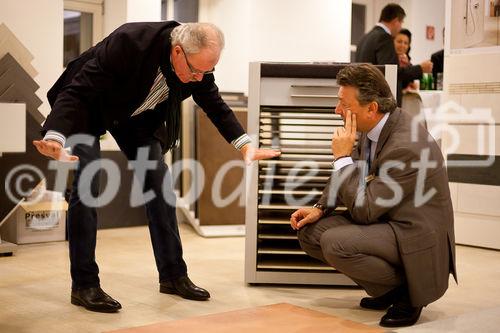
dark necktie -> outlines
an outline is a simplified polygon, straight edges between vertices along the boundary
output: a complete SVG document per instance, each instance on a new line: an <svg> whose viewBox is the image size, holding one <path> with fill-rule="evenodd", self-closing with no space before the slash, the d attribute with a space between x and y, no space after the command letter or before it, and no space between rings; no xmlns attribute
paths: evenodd
<svg viewBox="0 0 500 333"><path fill-rule="evenodd" d="M366 147L365 145L366 156L365 154L366 161L368 168L368 173L371 167L371 150L372 142L367 136L366 138Z"/></svg>

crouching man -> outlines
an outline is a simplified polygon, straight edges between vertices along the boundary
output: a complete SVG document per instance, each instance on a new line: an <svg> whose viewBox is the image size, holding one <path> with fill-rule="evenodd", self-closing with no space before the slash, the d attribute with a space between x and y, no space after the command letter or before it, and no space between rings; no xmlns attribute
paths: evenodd
<svg viewBox="0 0 500 333"><path fill-rule="evenodd" d="M311 256L327 263L346 275L362 287L371 296L361 299L360 306L367 309L382 310L388 309L379 324L386 327L395 327L412 325L418 321L423 307L440 298L447 291L450 272L456 280L453 212L446 170L440 148L421 125L412 126L412 117L397 107L385 78L375 66L362 64L346 67L338 73L339 99L335 112L343 117L345 126L336 131L332 140L332 151L334 159L332 175L319 201L311 208L302 208L293 213L290 220L292 228L297 230L302 248ZM340 214L332 211L339 205L348 209ZM361 132L357 145L354 149L357 132Z"/></svg>

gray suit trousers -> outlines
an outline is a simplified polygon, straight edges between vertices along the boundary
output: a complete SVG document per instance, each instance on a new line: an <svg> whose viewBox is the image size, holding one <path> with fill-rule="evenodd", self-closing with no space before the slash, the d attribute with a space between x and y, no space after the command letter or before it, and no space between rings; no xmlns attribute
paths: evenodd
<svg viewBox="0 0 500 333"><path fill-rule="evenodd" d="M389 223L381 223L366 225L355 224L343 215L326 216L315 223L306 225L299 230L298 237L302 248L307 254L328 264L346 275L363 288L370 296L378 297L405 283L405 277L395 235Z"/></svg>

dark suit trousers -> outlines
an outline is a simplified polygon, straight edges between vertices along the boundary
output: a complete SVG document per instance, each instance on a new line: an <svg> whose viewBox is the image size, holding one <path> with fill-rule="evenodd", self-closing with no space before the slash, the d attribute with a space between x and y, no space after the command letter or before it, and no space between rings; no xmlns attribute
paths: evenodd
<svg viewBox="0 0 500 333"><path fill-rule="evenodd" d="M144 194L151 190L155 194L154 198L145 204L152 244L160 281L171 280L187 274L187 268L182 256L182 247L177 224L175 204L175 195L173 191L171 176L163 158L160 142L153 135L154 131L159 123L155 121L148 121L147 115L153 114L147 111L109 129L121 149L129 160L135 160L137 155L137 148L142 147L149 149L148 160L157 162L157 168L147 171L142 185ZM68 211L68 227L72 283L72 289L94 287L99 286L98 268L95 258L97 223L96 209L83 203L80 196L89 195L79 191L78 186L84 168L92 162L100 159L100 149L98 137L92 146L80 144L74 147L73 152L80 160L78 168L75 173ZM95 176L92 181L91 192L94 198L98 196L99 190L99 176ZM163 182L166 176L168 181Z"/></svg>
<svg viewBox="0 0 500 333"><path fill-rule="evenodd" d="M405 278L394 232L388 223L380 223L368 225L356 225L344 215L326 216L315 223L309 224L299 230L298 235L302 249L311 256L328 264L348 276L365 290L370 296L378 297L399 286L405 282Z"/></svg>

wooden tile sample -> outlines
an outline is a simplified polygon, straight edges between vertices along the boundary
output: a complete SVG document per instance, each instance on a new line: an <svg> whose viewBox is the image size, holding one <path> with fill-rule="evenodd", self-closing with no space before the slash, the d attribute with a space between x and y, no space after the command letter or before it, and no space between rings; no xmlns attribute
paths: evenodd
<svg viewBox="0 0 500 333"><path fill-rule="evenodd" d="M31 63L34 58L30 52L21 42L9 28L2 22L0 25L0 58L4 56L7 53L11 53L12 55L29 74L32 78L36 77L38 73Z"/></svg>
<svg viewBox="0 0 500 333"><path fill-rule="evenodd" d="M265 306L197 317L132 328L121 329L108 332L109 333L165 333L176 332L189 333L256 333L291 333L295 332L314 333L329 333L333 332L352 333L356 332L363 333L385 332L380 328L370 326L312 310L285 303Z"/></svg>

